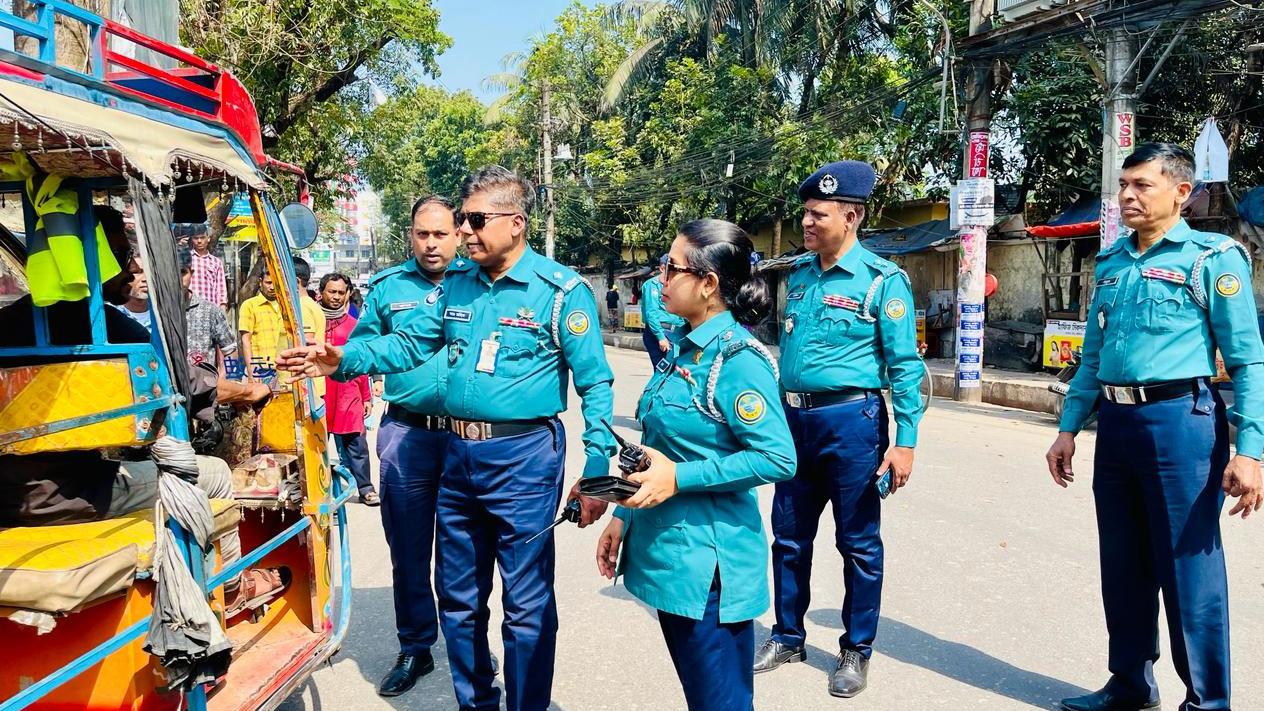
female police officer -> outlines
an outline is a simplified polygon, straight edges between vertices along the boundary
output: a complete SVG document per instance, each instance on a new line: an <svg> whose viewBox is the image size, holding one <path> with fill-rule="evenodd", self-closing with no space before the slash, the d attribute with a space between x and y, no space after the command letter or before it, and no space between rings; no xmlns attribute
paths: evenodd
<svg viewBox="0 0 1264 711"><path fill-rule="evenodd" d="M738 226L719 220L698 220L681 227L662 272L664 306L688 322L677 348L659 363L638 404L638 415L652 463L647 471L629 477L642 485L638 493L626 500L598 541L598 570L608 578L622 571L629 591L659 611L659 621L691 711L751 711L753 705L754 618L769 608L768 550L754 486L791 478L795 468L795 450L780 401L775 360L740 324L758 323L771 307L768 288L762 279L752 278L752 241ZM622 566L618 565L619 542L624 541Z"/></svg>

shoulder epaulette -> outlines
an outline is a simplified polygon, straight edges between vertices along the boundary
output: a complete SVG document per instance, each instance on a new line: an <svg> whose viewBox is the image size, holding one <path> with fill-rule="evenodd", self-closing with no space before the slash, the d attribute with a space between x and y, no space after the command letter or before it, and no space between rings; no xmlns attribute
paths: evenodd
<svg viewBox="0 0 1264 711"><path fill-rule="evenodd" d="M1099 250L1095 258L1096 261L1101 261L1105 258L1119 251L1123 248L1124 244L1131 237L1121 236L1105 250Z"/></svg>
<svg viewBox="0 0 1264 711"><path fill-rule="evenodd" d="M1204 264L1210 258L1219 254L1224 254L1236 250L1240 252L1246 262L1249 272L1252 260L1249 252L1243 244L1232 238L1221 234L1211 233L1196 233L1200 236L1206 235L1218 239L1198 242L1207 246L1198 256L1192 265L1189 288L1196 304L1205 309L1209 307L1209 302L1202 274Z"/></svg>
<svg viewBox="0 0 1264 711"><path fill-rule="evenodd" d="M467 257L458 257L448 264L447 272L470 272L477 271L479 267L477 263Z"/></svg>
<svg viewBox="0 0 1264 711"><path fill-rule="evenodd" d="M790 269L796 269L801 268L810 264L816 256L814 252L807 252L794 260L791 264Z"/></svg>
<svg viewBox="0 0 1264 711"><path fill-rule="evenodd" d="M373 275L368 281L368 285L374 285L395 274L399 273L404 268L404 263L401 263L382 270Z"/></svg>

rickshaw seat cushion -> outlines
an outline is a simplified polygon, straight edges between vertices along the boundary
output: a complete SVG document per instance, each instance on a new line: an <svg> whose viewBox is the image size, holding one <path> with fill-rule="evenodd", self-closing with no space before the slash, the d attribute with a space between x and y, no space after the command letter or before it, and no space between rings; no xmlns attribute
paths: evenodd
<svg viewBox="0 0 1264 711"><path fill-rule="evenodd" d="M0 529L0 606L58 613L71 612L96 601L124 592L132 585L136 574L149 568L156 538L152 509L147 508L115 518L75 524ZM235 527L241 517L236 501L215 499L211 503L216 538Z"/></svg>

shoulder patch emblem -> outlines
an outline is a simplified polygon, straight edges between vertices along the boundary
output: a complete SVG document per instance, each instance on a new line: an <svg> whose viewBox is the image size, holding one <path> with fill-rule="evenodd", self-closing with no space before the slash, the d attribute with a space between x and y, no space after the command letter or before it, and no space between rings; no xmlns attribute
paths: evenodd
<svg viewBox="0 0 1264 711"><path fill-rule="evenodd" d="M1234 274L1230 273L1226 273L1219 276L1216 281L1216 290L1219 295L1226 297L1231 297L1239 293L1241 286L1241 280Z"/></svg>
<svg viewBox="0 0 1264 711"><path fill-rule="evenodd" d="M590 322L587 314L582 311L577 310L570 313L566 318L566 323L567 329L572 335L579 336L584 334L589 330Z"/></svg>
<svg viewBox="0 0 1264 711"><path fill-rule="evenodd" d="M767 409L764 399L757 391L747 390L738 394L734 406L736 415L740 421L746 424L753 424L761 420Z"/></svg>
<svg viewBox="0 0 1264 711"><path fill-rule="evenodd" d="M907 314L907 308L905 302L901 299L897 298L886 303L884 310L886 315L893 320L900 320Z"/></svg>

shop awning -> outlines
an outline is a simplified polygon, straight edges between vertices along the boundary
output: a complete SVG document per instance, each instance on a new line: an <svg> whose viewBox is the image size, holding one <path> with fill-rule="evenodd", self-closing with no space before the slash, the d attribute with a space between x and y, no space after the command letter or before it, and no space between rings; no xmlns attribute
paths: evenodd
<svg viewBox="0 0 1264 711"><path fill-rule="evenodd" d="M1100 230L1099 218L1101 202L1098 196L1083 196L1073 203L1044 225L1029 226L1026 231L1033 236L1050 239L1067 238L1089 236L1098 234Z"/></svg>
<svg viewBox="0 0 1264 711"><path fill-rule="evenodd" d="M945 218L922 223L913 226L873 232L863 238L862 243L869 251L882 256L909 254L935 249L953 243L957 238L957 233L949 227L949 220Z"/></svg>

